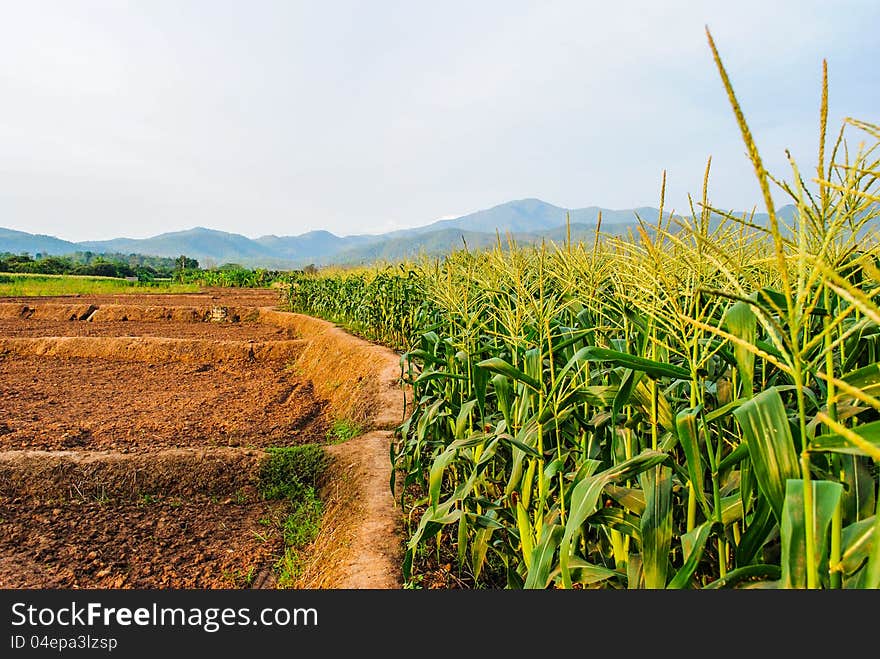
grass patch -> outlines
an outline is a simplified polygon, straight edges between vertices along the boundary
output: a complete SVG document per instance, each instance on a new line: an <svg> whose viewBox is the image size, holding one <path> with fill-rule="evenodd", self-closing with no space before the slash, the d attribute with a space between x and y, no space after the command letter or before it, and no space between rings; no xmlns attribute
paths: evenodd
<svg viewBox="0 0 880 659"><path fill-rule="evenodd" d="M266 499L280 499L289 501L289 513L278 523L285 547L284 552L275 565L278 587L287 588L294 584L303 569L303 551L317 537L323 510L323 505L317 494L317 484L330 461L321 446L311 444L291 447L275 447L268 449L270 455L261 468L259 488L262 497Z"/></svg>
<svg viewBox="0 0 880 659"><path fill-rule="evenodd" d="M335 444L347 441L361 434L364 429L362 425L348 419L337 419L332 422L331 427L327 433L327 439Z"/></svg>
<svg viewBox="0 0 880 659"><path fill-rule="evenodd" d="M288 447L272 447L267 450L269 457L262 465L260 474L259 489L261 496L265 499L284 499L295 500L310 489L315 488L329 461L321 446L313 444Z"/></svg>
<svg viewBox="0 0 880 659"><path fill-rule="evenodd" d="M256 575L256 571L254 566L251 566L248 570L238 569L224 571L222 576L236 588L249 588L254 582Z"/></svg>
<svg viewBox="0 0 880 659"><path fill-rule="evenodd" d="M90 276L30 274L24 273L12 273L8 274L0 274L0 296L11 297L38 297L83 294L87 295L136 293L140 294L187 293L198 292L199 288L198 284L184 284L173 282L132 282L117 278Z"/></svg>
<svg viewBox="0 0 880 659"><path fill-rule="evenodd" d="M277 584L281 588L287 588L293 586L303 571L304 565L303 550L311 544L317 536L320 526L323 509L323 505L313 488L308 488L302 492L300 499L293 502L291 511L280 527L284 539L285 549L283 554L276 563Z"/></svg>

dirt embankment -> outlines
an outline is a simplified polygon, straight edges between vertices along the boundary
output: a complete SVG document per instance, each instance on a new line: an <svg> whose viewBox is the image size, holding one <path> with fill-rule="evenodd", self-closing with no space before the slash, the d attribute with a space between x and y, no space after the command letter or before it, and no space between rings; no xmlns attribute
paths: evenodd
<svg viewBox="0 0 880 659"><path fill-rule="evenodd" d="M257 476L267 455L264 451L249 449L206 449L178 448L132 453L123 453L112 451L0 451L0 490L9 498L65 503L78 500L93 501L136 501L145 497L235 497L238 502L258 500Z"/></svg>
<svg viewBox="0 0 880 659"><path fill-rule="evenodd" d="M0 338L0 355L9 354L25 356L69 357L154 363L171 362L204 363L233 361L294 360L305 345L304 341L296 340L256 342L228 341L157 337L93 337L67 336L63 337L25 338Z"/></svg>

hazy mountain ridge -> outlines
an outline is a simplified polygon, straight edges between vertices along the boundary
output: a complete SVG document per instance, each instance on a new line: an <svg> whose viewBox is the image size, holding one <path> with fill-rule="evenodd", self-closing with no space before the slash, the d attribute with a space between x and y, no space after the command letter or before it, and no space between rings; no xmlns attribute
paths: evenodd
<svg viewBox="0 0 880 659"><path fill-rule="evenodd" d="M532 198L512 201L456 218L437 221L423 226L373 235L337 236L327 231L312 231L296 236L265 235L254 239L241 235L202 227L167 233L144 239L121 238L99 241L70 242L53 237L0 228L0 252L23 252L59 255L80 251L133 253L174 258L182 254L197 259L204 266L235 262L249 267L296 268L312 263L317 265L370 263L377 260L394 261L421 255L439 255L466 245L471 249L481 249L495 244L499 237L504 241L509 237L521 244L538 243L542 240L561 242L567 236L566 215L570 216L572 241L584 240L593 237L601 211L603 233L624 233L637 224L637 216L649 224L656 221L660 210L651 207L617 210L594 207L567 209ZM795 206L783 206L777 213L787 220L793 216ZM756 223L765 223L768 217L764 214L755 216Z"/></svg>

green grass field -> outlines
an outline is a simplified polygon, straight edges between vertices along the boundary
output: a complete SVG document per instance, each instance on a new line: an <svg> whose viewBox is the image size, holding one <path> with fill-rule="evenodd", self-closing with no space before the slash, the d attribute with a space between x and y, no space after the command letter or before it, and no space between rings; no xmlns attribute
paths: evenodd
<svg viewBox="0 0 880 659"><path fill-rule="evenodd" d="M16 273L0 273L0 297L38 297L83 294L123 294L127 293L156 294L198 292L199 288L198 284L183 284L172 282L131 282L117 278L90 276L60 275L40 275Z"/></svg>

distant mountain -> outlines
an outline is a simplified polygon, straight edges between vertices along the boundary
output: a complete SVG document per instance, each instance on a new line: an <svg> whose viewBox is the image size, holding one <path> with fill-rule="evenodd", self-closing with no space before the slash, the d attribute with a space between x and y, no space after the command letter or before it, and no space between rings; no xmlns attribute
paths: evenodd
<svg viewBox="0 0 880 659"><path fill-rule="evenodd" d="M384 235L364 235L340 237L326 231L313 231L299 236L287 236L281 237L273 235L263 236L254 241L281 257L293 260L304 260L311 262L329 257L339 252L349 248L380 242L384 240Z"/></svg>
<svg viewBox="0 0 880 659"><path fill-rule="evenodd" d="M92 241L80 243L81 247L94 252L109 251L127 253L138 253L168 257L178 256L183 254L199 260L212 259L220 263L246 260L251 261L278 258L271 250L244 236L200 227L184 231L165 233L151 238L141 239L120 238L106 241Z"/></svg>
<svg viewBox="0 0 880 659"><path fill-rule="evenodd" d="M624 233L637 224L637 217L648 223L656 222L659 210L651 207L617 210L594 207L567 209L536 199L530 198L513 201L455 218L437 221L423 226L375 235L338 236L326 231L313 231L297 236L268 235L253 239L237 234L200 227L141 239L119 238L102 241L69 242L53 237L0 228L0 252L22 252L61 255L79 251L131 253L174 258L183 254L196 259L203 265L238 263L245 266L283 269L298 268L313 263L317 265L370 263L378 260L395 261L422 255L440 255L467 245L471 249L482 249L510 236L519 244L533 244L545 240L560 242L567 236L566 213L570 216L572 240L592 240L601 211L603 233ZM784 206L777 211L782 220L790 220L795 214L795 206ZM754 218L758 224L767 223L767 216L758 214Z"/></svg>
<svg viewBox="0 0 880 659"><path fill-rule="evenodd" d="M565 225L567 212L573 224L595 225L601 211L604 224L634 223L636 213L643 217L657 217L659 209L649 207L624 210L615 210L596 207L577 209L568 209L550 204L538 199L528 198L509 202L453 219L441 220L419 228L392 232L389 236L421 234L444 229L455 229L495 234L497 228L498 232L526 233L539 234L547 230L554 229Z"/></svg>
<svg viewBox="0 0 880 659"><path fill-rule="evenodd" d="M37 253L57 255L75 252L79 249L77 244L46 235L29 233L10 229L0 228L0 252L8 252L16 254L26 252L33 255Z"/></svg>

